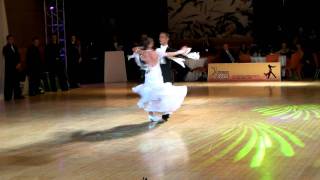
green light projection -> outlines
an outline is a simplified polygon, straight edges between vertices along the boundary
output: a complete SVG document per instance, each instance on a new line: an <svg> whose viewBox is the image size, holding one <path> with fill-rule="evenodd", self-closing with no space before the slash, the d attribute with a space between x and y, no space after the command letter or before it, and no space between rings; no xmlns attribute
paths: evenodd
<svg viewBox="0 0 320 180"><path fill-rule="evenodd" d="M283 156L287 157L291 157L295 155L294 147L304 147L305 145L300 138L288 131L282 128L267 124L258 122L253 124L242 124L230 130L224 132L216 144L212 145L206 153L215 154L208 159L203 161L199 168L203 167L207 167L211 165L215 162L221 159L226 157L227 155L233 157L233 162L237 162L245 158L249 158L250 167L255 168L260 167L265 159L268 155L268 152L275 151L279 151ZM237 152L236 149L240 149Z"/></svg>
<svg viewBox="0 0 320 180"><path fill-rule="evenodd" d="M252 111L261 113L261 115L274 118L278 118L281 120L288 120L292 119L295 120L300 119L307 120L314 119L312 118L320 119L320 105L316 104L306 104L302 105L279 105L269 106L255 109Z"/></svg>

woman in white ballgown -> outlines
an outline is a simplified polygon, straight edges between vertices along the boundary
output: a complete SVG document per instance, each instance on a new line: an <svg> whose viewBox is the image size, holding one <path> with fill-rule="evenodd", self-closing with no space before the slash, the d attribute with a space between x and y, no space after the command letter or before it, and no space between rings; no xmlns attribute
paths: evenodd
<svg viewBox="0 0 320 180"><path fill-rule="evenodd" d="M184 47L180 50L176 52L161 53L157 52L153 49L154 44L153 39L147 38L144 43L142 48L134 48L133 51L137 54L139 54L141 58L147 65L147 69L145 75L145 82L131 89L142 97L140 99L138 102L138 107L143 109L149 113L149 120L155 122L163 121L161 117L162 114L171 114L178 109L181 105L187 93L187 86L173 86L172 83L164 83L160 66L160 59L166 56L175 56L180 54L184 54L188 48Z"/></svg>

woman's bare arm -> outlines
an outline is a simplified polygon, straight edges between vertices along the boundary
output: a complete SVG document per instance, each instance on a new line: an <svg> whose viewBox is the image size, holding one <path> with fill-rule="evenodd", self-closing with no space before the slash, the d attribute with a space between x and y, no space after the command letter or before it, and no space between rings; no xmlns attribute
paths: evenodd
<svg viewBox="0 0 320 180"><path fill-rule="evenodd" d="M182 54L186 53L187 49L189 49L185 46L183 47L179 50L175 52L167 52L165 56L171 57Z"/></svg>
<svg viewBox="0 0 320 180"><path fill-rule="evenodd" d="M141 54L142 52L141 48L142 50L142 47L133 47L132 50L135 54L136 53Z"/></svg>

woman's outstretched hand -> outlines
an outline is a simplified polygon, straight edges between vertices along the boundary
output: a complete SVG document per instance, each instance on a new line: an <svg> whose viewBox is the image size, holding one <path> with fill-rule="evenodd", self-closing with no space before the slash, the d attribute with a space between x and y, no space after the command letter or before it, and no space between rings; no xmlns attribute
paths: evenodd
<svg viewBox="0 0 320 180"><path fill-rule="evenodd" d="M181 54L187 54L188 52L189 50L190 52L190 48L186 46L184 46L178 51L180 55Z"/></svg>
<svg viewBox="0 0 320 180"><path fill-rule="evenodd" d="M132 50L135 54L136 51L137 53L138 47L133 47Z"/></svg>

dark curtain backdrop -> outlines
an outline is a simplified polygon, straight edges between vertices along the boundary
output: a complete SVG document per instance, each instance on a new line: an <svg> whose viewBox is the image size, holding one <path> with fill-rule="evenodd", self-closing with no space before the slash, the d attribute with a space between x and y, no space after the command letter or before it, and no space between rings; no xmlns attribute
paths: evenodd
<svg viewBox="0 0 320 180"><path fill-rule="evenodd" d="M8 22L9 33L13 34L15 36L16 42L19 48L26 48L31 45L31 40L33 36L37 36L44 40L45 34L44 15L43 4L43 0L29 0L25 1L21 0L5 0L6 9Z"/></svg>
<svg viewBox="0 0 320 180"><path fill-rule="evenodd" d="M143 0L129 1L125 0L109 1L94 0L90 1L80 0L69 0L64 2L66 2L67 28L68 32L76 33L81 36L83 40L95 40L99 42L103 48L107 48L112 34L116 34L127 41L131 41L137 38L143 31L152 36L156 36L159 31L168 30L168 25L167 0ZM318 27L320 21L317 20L320 14L317 3L317 1L282 0L271 0L265 1L257 0L253 0L253 6L254 14L252 27L254 36L257 40L266 43L277 42L281 35L277 34L280 26L285 33L285 35L290 37L296 30L300 26L304 26L309 28Z"/></svg>
<svg viewBox="0 0 320 180"><path fill-rule="evenodd" d="M138 38L142 32L144 32L154 37L160 31L167 31L167 4L166 0L143 0L131 1L125 0L109 1L93 0L89 1L81 0L66 0L66 8L67 30L69 33L74 33L80 36L83 41L95 41L100 44L102 48L107 49L111 40L112 35L115 34L121 38L122 40L131 41Z"/></svg>
<svg viewBox="0 0 320 180"><path fill-rule="evenodd" d="M0 0L0 42L1 46L0 63L0 100L4 99L3 98L4 86L4 68L5 64L3 55L2 54L2 46L6 44L6 37L8 33L8 28L6 11L5 4L4 0Z"/></svg>
<svg viewBox="0 0 320 180"><path fill-rule="evenodd" d="M83 47L85 53L81 71L83 83L96 83L103 82L104 73L103 66L104 52L112 49L112 36L116 35L121 44L124 45L125 54L131 53L131 49L133 42L139 40L141 33L145 33L153 37L157 37L160 31L166 31L168 23L167 18L167 0L138 0L134 1L126 0L109 1L103 0L93 0L89 1L85 0L65 0L66 12L66 26L68 38L71 34L75 34L80 37ZM128 78L129 81L136 81L139 77L139 71L133 61L131 62L126 61L126 66Z"/></svg>
<svg viewBox="0 0 320 180"><path fill-rule="evenodd" d="M310 31L310 29L319 29L320 21L317 20L320 14L318 3L317 1L311 1L289 0L267 0L269 1L254 0L253 3L254 10L253 29L254 34L255 32L255 37L259 42L271 44L276 43L282 39L284 40L293 38L293 35L297 33L298 27L304 27L304 31ZM278 32L281 30L283 32Z"/></svg>

